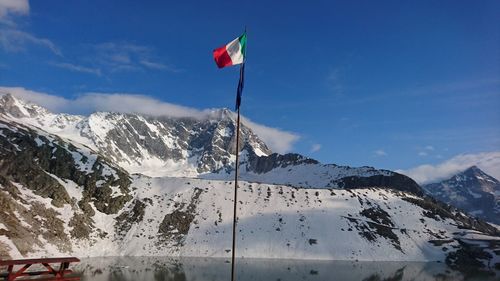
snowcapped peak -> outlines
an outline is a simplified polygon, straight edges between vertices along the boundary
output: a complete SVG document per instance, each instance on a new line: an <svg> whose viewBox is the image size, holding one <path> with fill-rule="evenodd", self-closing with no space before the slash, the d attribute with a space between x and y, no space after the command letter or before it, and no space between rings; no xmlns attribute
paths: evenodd
<svg viewBox="0 0 500 281"><path fill-rule="evenodd" d="M5 115L10 115L16 118L21 118L25 117L32 118L45 115L52 114L48 110L38 105L17 98L10 93L6 93L0 92L0 113L7 114Z"/></svg>
<svg viewBox="0 0 500 281"><path fill-rule="evenodd" d="M230 109L226 108L223 108L219 109L215 109L211 110L208 114L208 120L215 122L223 121L236 122L236 113L232 112Z"/></svg>
<svg viewBox="0 0 500 281"><path fill-rule="evenodd" d="M450 178L450 180L455 180L453 181L460 182L469 183L472 181L476 182L485 181L493 183L500 183L498 180L489 175L482 171L479 167L475 166L472 166Z"/></svg>
<svg viewBox="0 0 500 281"><path fill-rule="evenodd" d="M478 166L472 166L444 181L437 183L428 184L423 187L426 192L442 201L453 205L470 212L475 215L498 224L500 221L499 217L500 211L500 182L496 179L483 172Z"/></svg>
<svg viewBox="0 0 500 281"><path fill-rule="evenodd" d="M476 166L472 166L465 171L461 173L470 177L483 178L490 178L498 182L498 181L484 172L479 168Z"/></svg>
<svg viewBox="0 0 500 281"><path fill-rule="evenodd" d="M65 114L55 114L37 105L22 100L6 93L0 100L0 113L5 119L35 127L89 147L114 161L131 173L142 173L152 176L195 176L216 171L230 170L235 160L236 114L227 108L217 109L207 112L206 117L201 119L159 116L150 116L142 114L109 112L95 112L87 116L81 116ZM241 148L260 156L266 156L272 153L263 141L248 127L242 124L240 138Z"/></svg>

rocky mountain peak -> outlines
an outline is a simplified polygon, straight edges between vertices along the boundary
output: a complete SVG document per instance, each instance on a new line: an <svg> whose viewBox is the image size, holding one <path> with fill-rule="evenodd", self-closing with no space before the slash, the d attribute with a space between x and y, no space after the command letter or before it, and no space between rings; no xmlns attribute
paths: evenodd
<svg viewBox="0 0 500 281"><path fill-rule="evenodd" d="M227 108L223 108L221 109L217 109L212 111L209 119L211 119L219 121L223 121L236 122L236 114Z"/></svg>
<svg viewBox="0 0 500 281"><path fill-rule="evenodd" d="M459 175L463 175L467 177L467 178L485 181L488 181L496 183L500 183L498 180L491 176L487 174L478 167L474 165L470 167L461 173L459 173Z"/></svg>
<svg viewBox="0 0 500 281"><path fill-rule="evenodd" d="M426 192L432 196L444 202L455 206L469 212L474 215L498 224L500 221L500 182L496 179L482 171L478 166L471 166L465 170L447 179L437 183L428 184L423 187Z"/></svg>
<svg viewBox="0 0 500 281"><path fill-rule="evenodd" d="M465 170L453 176L447 180L442 182L459 189L471 191L475 190L479 190L490 193L495 193L495 186L499 186L500 182L496 179L482 171L479 167L475 166L471 166Z"/></svg>
<svg viewBox="0 0 500 281"><path fill-rule="evenodd" d="M9 93L0 93L0 114L7 114L17 118L32 117L49 113L46 109L35 104L24 101L15 97Z"/></svg>
<svg viewBox="0 0 500 281"><path fill-rule="evenodd" d="M40 128L47 132L52 133L87 146L111 159L130 172L135 173L145 173L152 176L197 176L201 174L223 171L230 172L234 165L236 125L236 114L226 108L212 110L203 117L188 117L150 116L141 114L110 112L95 112L87 116L82 116L67 114L55 114L42 107L32 103L24 101L7 93L0 97L0 114L4 114L7 119ZM240 141L241 145L240 150L246 150L259 156L270 155L272 152L262 140L243 122L241 126Z"/></svg>

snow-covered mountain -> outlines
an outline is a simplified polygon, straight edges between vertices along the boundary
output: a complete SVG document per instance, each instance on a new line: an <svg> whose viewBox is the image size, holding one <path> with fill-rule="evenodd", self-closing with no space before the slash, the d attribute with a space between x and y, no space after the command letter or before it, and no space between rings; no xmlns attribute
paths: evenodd
<svg viewBox="0 0 500 281"><path fill-rule="evenodd" d="M232 181L163 177L152 178L141 175L130 175L108 159L83 146L74 145L46 132L17 124L0 122L1 157L0 166L0 248L3 254L13 257L53 255L102 256L133 255L229 257L230 253L233 185ZM471 241L484 247L500 239L498 229L470 218L453 209L411 193L381 188L347 189L305 189L279 185L241 182L239 199L238 256L251 257L370 260L432 260L459 259L458 250ZM490 255L493 262L497 262L490 248L480 250Z"/></svg>
<svg viewBox="0 0 500 281"><path fill-rule="evenodd" d="M475 216L492 222L496 224L500 224L500 182L496 179L485 173L476 166L472 166L464 171L455 175L450 178L437 183L428 184L423 186L425 192L437 199L461 209Z"/></svg>
<svg viewBox="0 0 500 281"><path fill-rule="evenodd" d="M8 122L14 122L42 130L73 142L84 145L106 157L130 173L140 173L148 176L191 177L225 180L234 178L235 145L235 115L227 109L214 110L204 119L189 118L155 117L130 114L96 112L88 116L79 116L64 114L55 114L40 106L17 98L9 94L4 94L0 99L0 118ZM241 146L240 178L244 180L276 184L283 184L300 187L312 187L319 188L387 186L419 193L421 188L412 179L391 171L364 167L355 168L331 164L325 165L315 160L293 153L282 155L272 152L260 138L248 127L243 123L241 129Z"/></svg>
<svg viewBox="0 0 500 281"><path fill-rule="evenodd" d="M201 174L221 171L229 169L234 161L235 143L233 138L235 129L233 113L226 109L216 110L208 114L207 119L183 118L157 118L133 114L127 114L103 112L97 112L87 116L81 116L65 114L55 114L40 106L16 98L9 94L0 97L0 112L4 117L17 122L41 128L45 131L87 146L101 153L132 173L141 173L151 176L197 176ZM247 145L246 149L259 156L272 154L270 150L249 128L243 125L241 135Z"/></svg>
<svg viewBox="0 0 500 281"><path fill-rule="evenodd" d="M111 126L103 125L107 133L99 133L99 123L83 129L92 117L66 116L63 120L80 120L71 125L61 125L57 133L55 123L36 123L38 115L59 116L9 96L3 96L0 116L0 258L65 255L88 256L114 256L118 255L230 257L233 189L234 182L227 180L233 155L220 152L217 147L229 147L218 127L225 118L206 121L187 120L177 132L183 136L174 135L171 127L180 126L170 119L162 120L131 115L97 113L96 116L109 116ZM272 154L248 127L245 132L242 164L246 181L240 182L237 256L253 257L309 259L445 261L452 265L474 264L492 267L499 263L500 232L496 227L470 217L451 207L421 196L420 187L407 177L391 172L366 167L354 168L325 165L296 154ZM139 136L148 137L136 130L140 125L127 125L141 119L164 129L165 137L148 131L151 143L167 139L184 146L180 148L172 144L167 151L179 151L180 158L160 158L162 168L170 160L173 164L165 169L172 173L170 177L154 177L131 173L132 152L123 156L125 145L121 146L120 137L140 152L135 158L153 154L143 151ZM191 169L194 177L180 177L174 164ZM111 136L119 123L121 136Z"/></svg>

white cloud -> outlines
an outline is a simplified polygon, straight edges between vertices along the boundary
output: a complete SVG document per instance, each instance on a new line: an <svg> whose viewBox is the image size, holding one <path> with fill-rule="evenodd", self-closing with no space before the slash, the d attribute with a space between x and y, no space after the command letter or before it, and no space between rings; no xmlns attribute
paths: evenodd
<svg viewBox="0 0 500 281"><path fill-rule="evenodd" d="M62 53L58 47L51 41L49 39L37 37L29 33L20 30L12 29L0 29L0 45L5 51L12 52L17 52L25 50L27 45L35 45L43 47L48 49L58 56L62 56Z"/></svg>
<svg viewBox="0 0 500 281"><path fill-rule="evenodd" d="M319 151L321 148L322 147L321 144L313 144L311 147L310 151L314 153L315 152Z"/></svg>
<svg viewBox="0 0 500 281"><path fill-rule="evenodd" d="M439 164L435 165L426 164L407 170L396 170L398 172L409 176L419 183L422 184L436 182L445 179L474 165L478 166L481 169L488 174L500 180L500 151L488 152L473 154L461 154Z"/></svg>
<svg viewBox="0 0 500 281"><path fill-rule="evenodd" d="M101 70L97 68L93 68L77 65L69 63L59 63L53 62L55 63L49 63L54 66L72 71L85 73L92 74L99 76L101 76Z"/></svg>
<svg viewBox="0 0 500 281"><path fill-rule="evenodd" d="M29 14L29 4L28 0L0 0L0 21L3 20L7 21L10 13L11 14L25 15Z"/></svg>
<svg viewBox="0 0 500 281"><path fill-rule="evenodd" d="M429 154L425 151L420 151L418 154L418 156L424 157L428 155Z"/></svg>
<svg viewBox="0 0 500 281"><path fill-rule="evenodd" d="M100 111L107 111L127 113L138 113L156 116L183 117L203 118L207 116L207 111L203 111L192 108L182 106L164 102L158 100L144 95L123 93L85 93L70 101L80 108L85 108L87 112Z"/></svg>
<svg viewBox="0 0 500 281"><path fill-rule="evenodd" d="M17 25L13 19L11 19L11 15L28 15L30 10L29 0L0 0L0 24L4 24L0 29L0 48L1 48L8 52L18 52L23 51L30 45L34 45L48 49L55 54L62 57L62 52L50 39L38 37L30 33L17 29Z"/></svg>
<svg viewBox="0 0 500 281"><path fill-rule="evenodd" d="M419 149L418 156L422 157L426 157L430 155L434 152L435 148L431 145L427 145L423 147L420 147Z"/></svg>
<svg viewBox="0 0 500 281"><path fill-rule="evenodd" d="M174 65L162 63L157 59L155 59L154 49L150 47L124 42L108 42L91 46L92 54L88 60L112 72L135 71L141 71L147 69L174 72L172 73L182 72L183 70L176 67Z"/></svg>
<svg viewBox="0 0 500 281"><path fill-rule="evenodd" d="M42 106L52 111L57 112L61 112L61 109L69 107L69 100L62 97L57 96L39 92L28 90L22 87L0 87L0 95L9 93L17 97L34 103Z"/></svg>
<svg viewBox="0 0 500 281"><path fill-rule="evenodd" d="M387 156L387 154L384 150L380 149L375 151L374 152L375 156L384 157L382 156Z"/></svg>
<svg viewBox="0 0 500 281"><path fill-rule="evenodd" d="M300 136L294 133L275 128L270 127L252 122L249 118L242 117L242 123L251 128L268 146L272 151L280 153L285 153L291 151L295 142L299 140Z"/></svg>
<svg viewBox="0 0 500 281"><path fill-rule="evenodd" d="M88 114L98 111L108 111L126 113L139 113L154 116L185 117L190 117L199 119L208 117L209 109L204 111L160 101L144 95L116 93L95 93L91 92L82 94L73 99L69 99L62 97L45 93L30 90L20 87L0 87L0 94L10 93L20 98L37 104L44 107L53 112L60 113L62 112L72 114Z"/></svg>
<svg viewBox="0 0 500 281"><path fill-rule="evenodd" d="M0 87L0 94L10 93L25 100L30 101L44 107L53 112L61 112L73 114L87 114L97 111L108 111L126 113L139 113L154 116L185 117L189 117L199 119L209 118L214 110L208 109L200 110L161 101L154 98L143 95L120 93L85 93L73 99L68 99L50 94L33 91L20 87ZM269 147L273 151L280 153L288 152L293 148L293 144L300 138L297 134L255 123L248 118L242 117L242 123L251 128Z"/></svg>
<svg viewBox="0 0 500 281"><path fill-rule="evenodd" d="M165 70L170 72L177 73L181 72L184 70L176 68L175 66L163 64L164 63L155 62L147 60L140 60L139 63L144 66L151 69L161 70Z"/></svg>

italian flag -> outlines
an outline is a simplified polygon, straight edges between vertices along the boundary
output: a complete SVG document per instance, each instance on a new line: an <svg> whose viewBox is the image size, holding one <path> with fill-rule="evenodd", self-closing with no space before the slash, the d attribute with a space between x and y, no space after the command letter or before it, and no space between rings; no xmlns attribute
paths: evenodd
<svg viewBox="0 0 500 281"><path fill-rule="evenodd" d="M216 63L219 68L240 64L242 64L244 61L246 53L246 45L247 37L245 32L244 34L222 47L218 48L213 51L213 55Z"/></svg>

